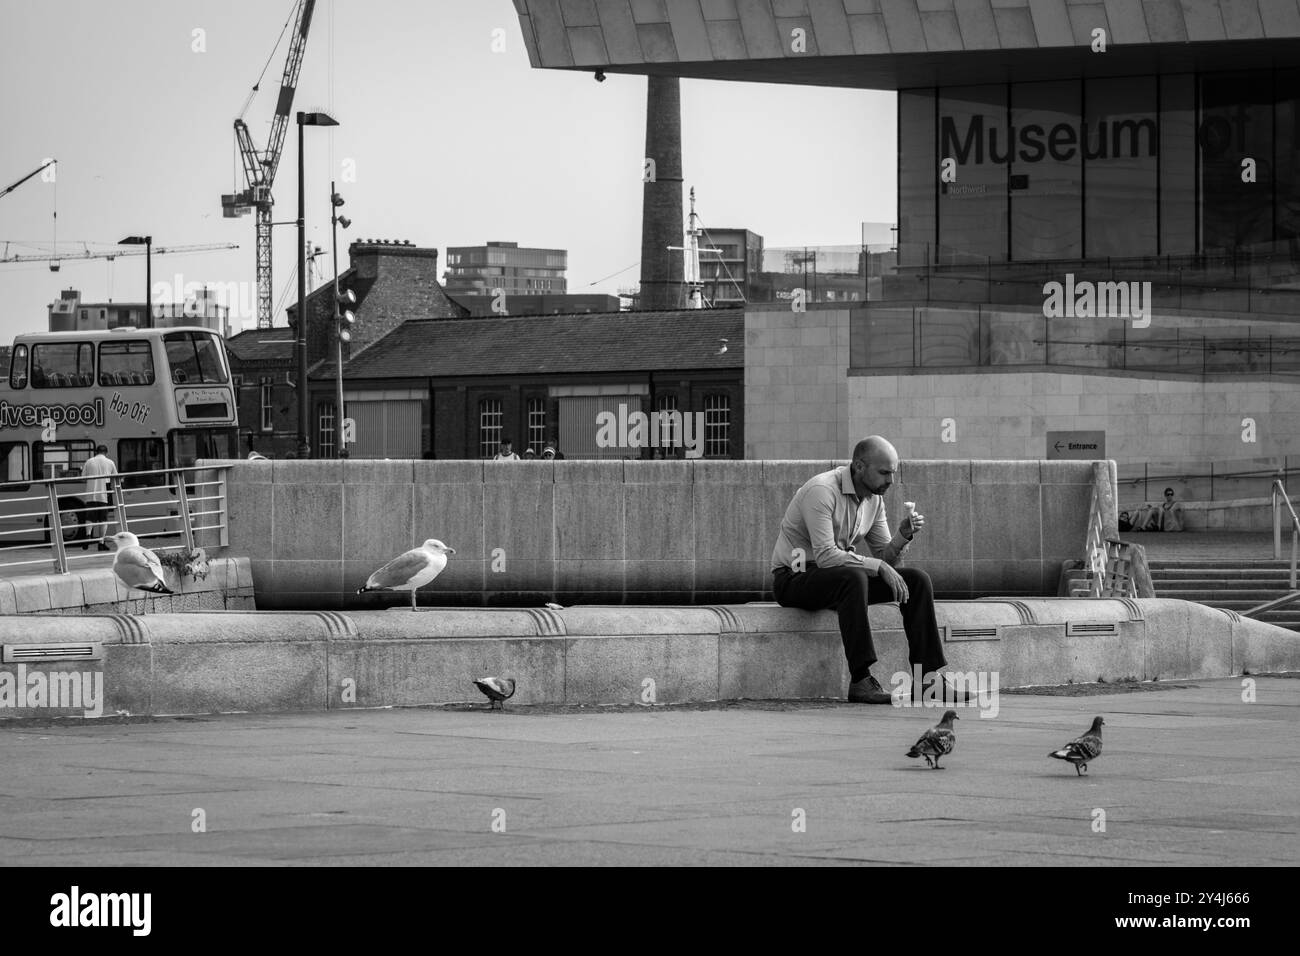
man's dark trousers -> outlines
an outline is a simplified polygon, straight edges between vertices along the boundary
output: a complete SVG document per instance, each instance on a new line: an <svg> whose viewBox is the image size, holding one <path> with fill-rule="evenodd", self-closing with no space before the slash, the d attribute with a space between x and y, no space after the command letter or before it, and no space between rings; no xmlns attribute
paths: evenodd
<svg viewBox="0 0 1300 956"><path fill-rule="evenodd" d="M877 659L868 616L868 604L895 601L892 590L882 577L871 577L864 568L855 564L823 569L809 563L805 571L796 573L785 567L774 570L774 592L779 605L813 611L831 608L837 610L842 640L852 681L856 682L866 677ZM910 598L900 608L909 647L909 663L921 665L924 675L938 670L946 664L934 609L932 584L928 575L921 569L895 568L907 586Z"/></svg>

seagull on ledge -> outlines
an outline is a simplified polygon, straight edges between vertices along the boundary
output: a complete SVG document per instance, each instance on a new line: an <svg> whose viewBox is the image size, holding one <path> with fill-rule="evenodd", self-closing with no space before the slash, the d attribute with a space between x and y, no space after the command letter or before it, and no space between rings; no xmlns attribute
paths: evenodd
<svg viewBox="0 0 1300 956"><path fill-rule="evenodd" d="M112 543L116 552L113 564L113 570L117 578L129 588L135 588L158 594L173 594L166 581L160 560L152 551L140 546L137 536L132 533L123 531L101 540Z"/></svg>
<svg viewBox="0 0 1300 956"><path fill-rule="evenodd" d="M455 550L436 539L428 539L419 547L406 552L389 562L372 574L356 593L360 594L369 591L409 591L411 596L411 610L416 611L416 591L433 580L446 567L448 554L454 554Z"/></svg>

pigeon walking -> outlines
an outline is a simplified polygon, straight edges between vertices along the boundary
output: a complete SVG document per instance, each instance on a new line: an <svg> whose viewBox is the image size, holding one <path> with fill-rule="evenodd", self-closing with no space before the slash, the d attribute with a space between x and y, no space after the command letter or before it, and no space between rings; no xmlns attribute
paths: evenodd
<svg viewBox="0 0 1300 956"><path fill-rule="evenodd" d="M454 554L455 550L436 539L428 539L420 547L410 550L395 558L373 573L356 593L360 594L369 591L409 591L411 596L411 610L417 610L417 590L432 581L446 567L448 554Z"/></svg>
<svg viewBox="0 0 1300 956"><path fill-rule="evenodd" d="M955 737L951 721L960 719L954 710L949 709L945 711L939 724L924 733L906 754L909 758L924 757L928 766L934 769L944 769L939 766L939 758L952 752L955 744Z"/></svg>
<svg viewBox="0 0 1300 956"><path fill-rule="evenodd" d="M516 688L516 681L512 678L486 677L474 681L475 686L485 695L489 698L489 710L494 709L497 703L501 703L500 709L504 710L504 701L513 696Z"/></svg>
<svg viewBox="0 0 1300 956"><path fill-rule="evenodd" d="M1049 754L1051 757L1069 761L1075 765L1077 775L1081 776L1086 772L1088 763L1101 755L1102 747L1102 728L1104 721L1101 716L1096 716L1090 728L1086 733L1070 742L1064 747Z"/></svg>
<svg viewBox="0 0 1300 956"><path fill-rule="evenodd" d="M174 594L168 586L160 560L152 551L141 546L135 534L124 531L103 539L104 543L111 542L116 552L113 564L114 575L126 586L158 594Z"/></svg>

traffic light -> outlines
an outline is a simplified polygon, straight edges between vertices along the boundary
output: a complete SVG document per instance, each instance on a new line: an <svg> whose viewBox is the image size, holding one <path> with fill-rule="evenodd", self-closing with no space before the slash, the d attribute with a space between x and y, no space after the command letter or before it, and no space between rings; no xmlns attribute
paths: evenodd
<svg viewBox="0 0 1300 956"><path fill-rule="evenodd" d="M333 219L345 229L349 228L351 224L351 220L344 216L335 212ZM344 205L345 201L338 192L332 192L332 204L335 209Z"/></svg>
<svg viewBox="0 0 1300 956"><path fill-rule="evenodd" d="M339 339L343 342L351 342L351 327L356 323L356 316L353 310L357 303L356 294L350 289L336 294L336 320Z"/></svg>

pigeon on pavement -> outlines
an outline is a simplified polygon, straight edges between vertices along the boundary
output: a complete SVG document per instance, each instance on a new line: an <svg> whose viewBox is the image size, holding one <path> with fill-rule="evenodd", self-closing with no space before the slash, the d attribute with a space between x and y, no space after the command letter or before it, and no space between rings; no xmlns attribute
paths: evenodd
<svg viewBox="0 0 1300 956"><path fill-rule="evenodd" d="M1090 728L1086 733L1070 742L1064 747L1049 754L1051 757L1068 761L1076 765L1076 774L1080 776L1087 770L1088 763L1101 755L1102 747L1102 728L1104 721L1101 716L1096 716Z"/></svg>
<svg viewBox="0 0 1300 956"><path fill-rule="evenodd" d="M516 682L513 678L485 677L474 681L475 686L485 695L489 698L489 710L494 709L497 703L501 702L501 709L504 710L504 701L513 696L516 688Z"/></svg>
<svg viewBox="0 0 1300 956"><path fill-rule="evenodd" d="M158 594L173 594L173 590L168 587L161 563L156 554L140 545L137 536L132 533L123 531L102 540L112 542L116 552L113 564L113 570L117 578L129 588L134 588Z"/></svg>
<svg viewBox="0 0 1300 956"><path fill-rule="evenodd" d="M412 612L416 610L417 590L432 581L446 567L448 554L454 554L455 550L436 539L428 539L419 547L406 552L386 564L370 576L363 587L357 590L357 594L379 590L402 591L410 591Z"/></svg>
<svg viewBox="0 0 1300 956"><path fill-rule="evenodd" d="M911 758L924 757L928 765L934 769L942 769L938 762L940 757L953 751L955 743L955 736L952 726L952 720L960 719L954 710L949 709L945 711L941 720L935 727L926 731L905 755Z"/></svg>

